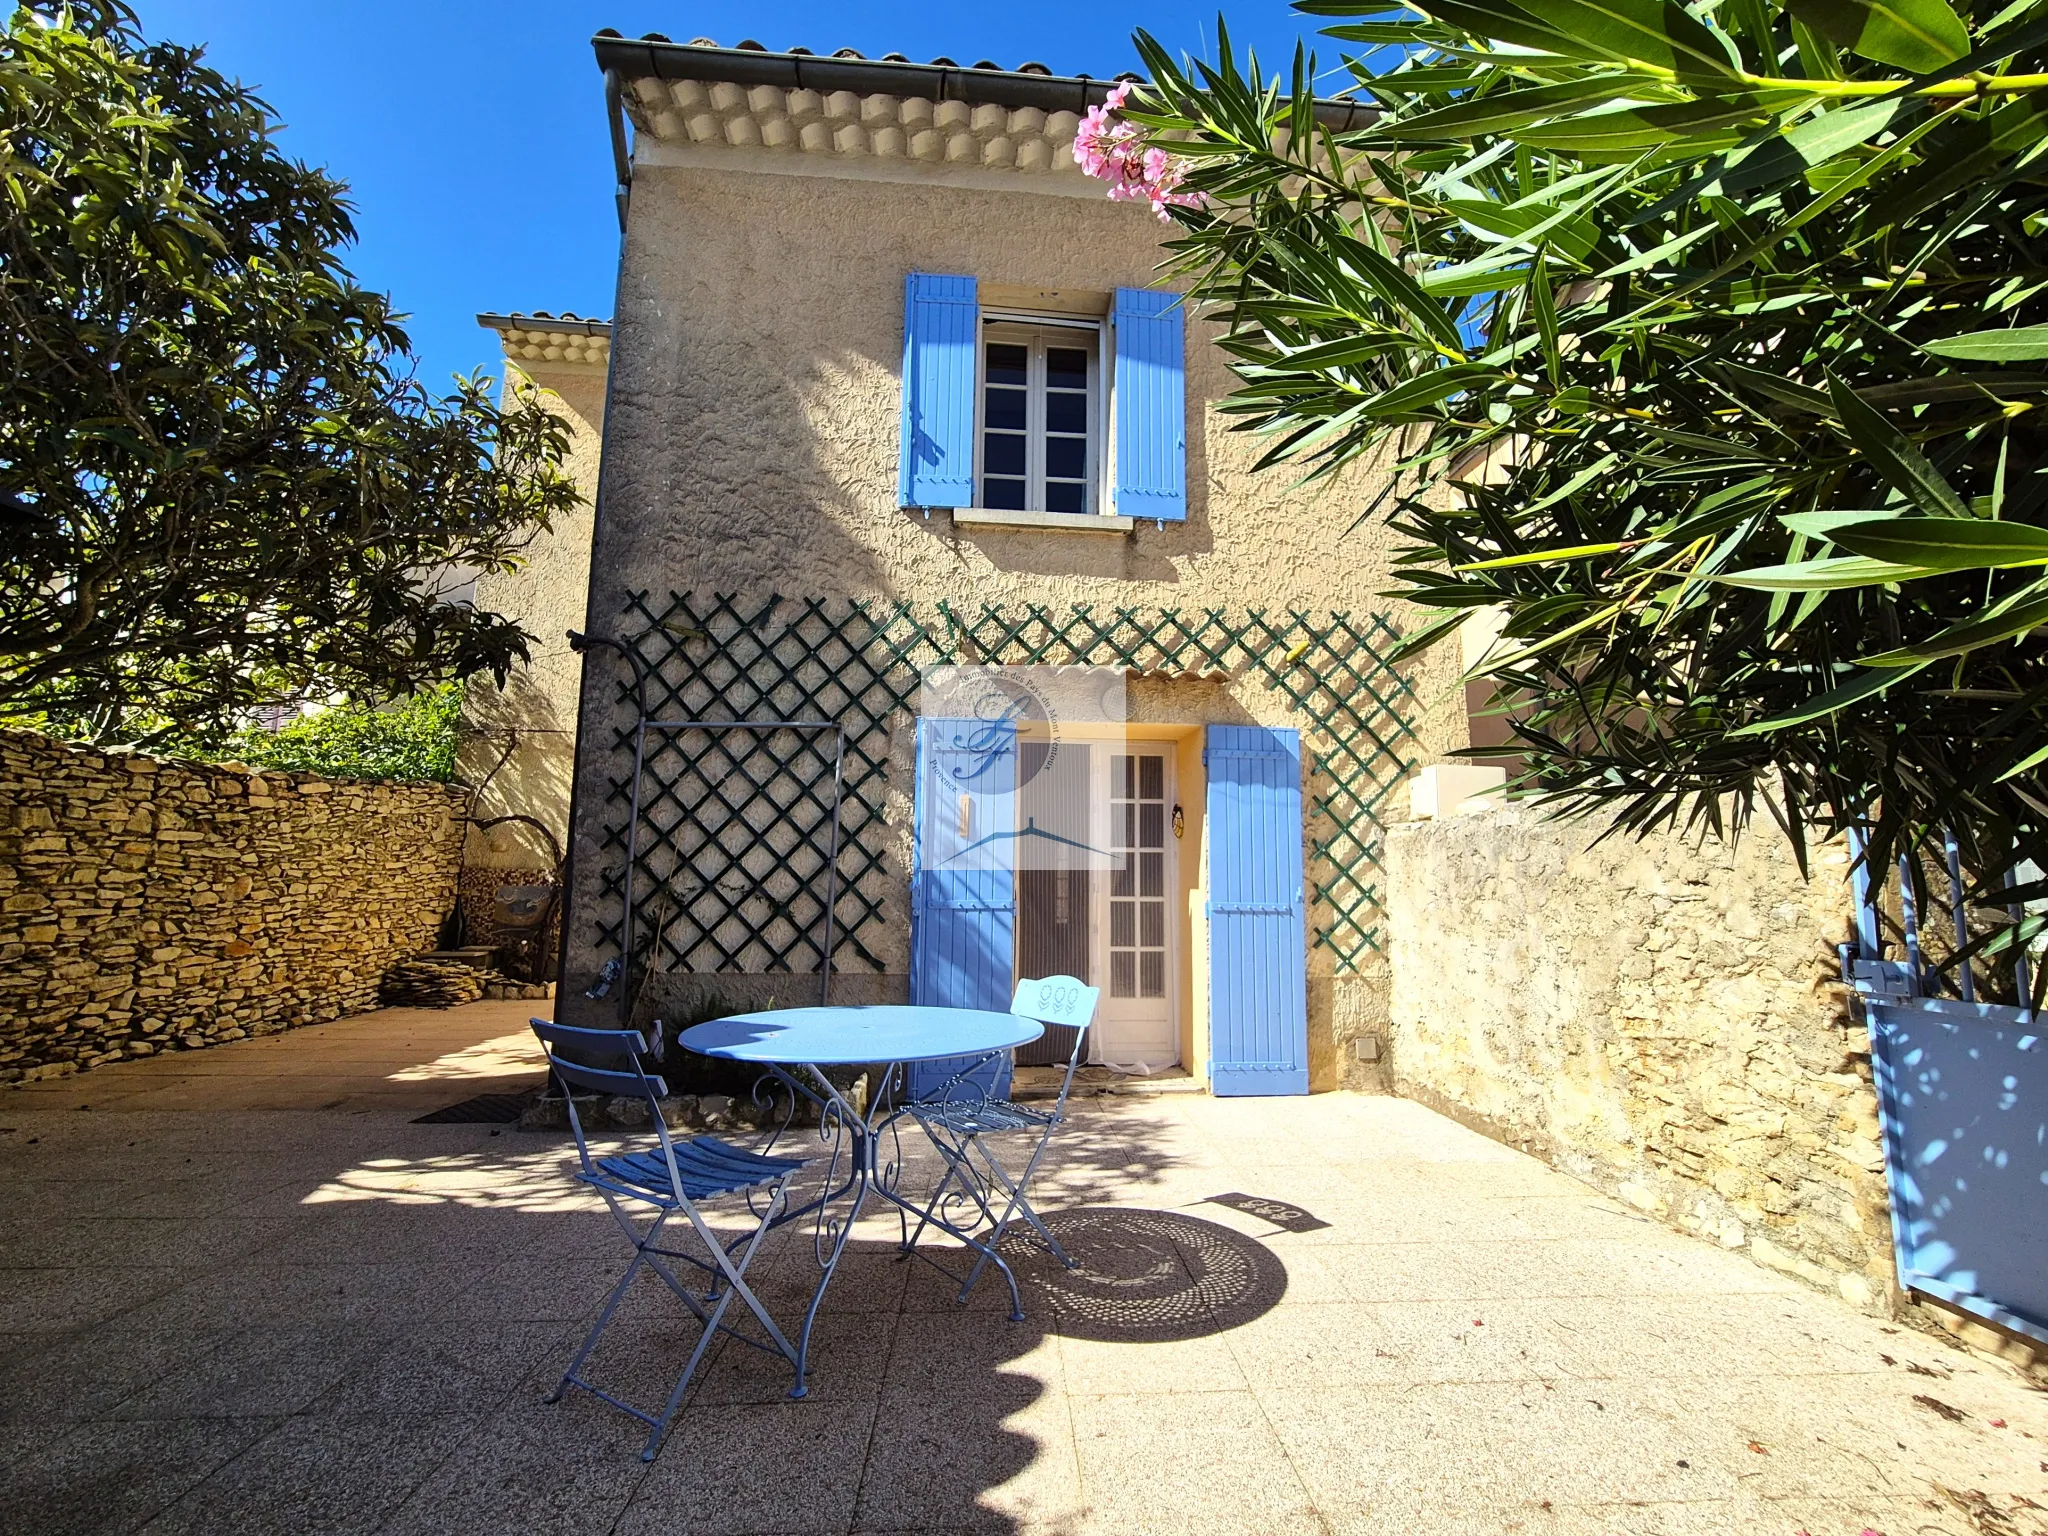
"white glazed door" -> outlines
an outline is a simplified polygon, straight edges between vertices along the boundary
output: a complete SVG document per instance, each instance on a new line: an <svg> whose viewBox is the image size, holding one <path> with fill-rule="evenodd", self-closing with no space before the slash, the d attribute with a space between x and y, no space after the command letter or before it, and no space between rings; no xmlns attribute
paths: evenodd
<svg viewBox="0 0 2048 1536"><path fill-rule="evenodd" d="M1178 924L1174 922L1175 852L1169 821L1173 796L1171 748L1128 742L1118 751L1097 750L1097 805L1105 815L1104 840L1097 845L1122 854L1124 867L1095 877L1096 983L1102 990L1091 1057L1099 1062L1157 1070L1178 1064L1176 996Z"/></svg>

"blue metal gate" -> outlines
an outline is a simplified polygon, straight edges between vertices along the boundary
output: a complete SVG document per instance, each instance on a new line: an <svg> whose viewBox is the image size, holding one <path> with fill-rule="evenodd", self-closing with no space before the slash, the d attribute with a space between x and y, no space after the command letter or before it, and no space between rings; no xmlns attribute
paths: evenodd
<svg viewBox="0 0 2048 1536"><path fill-rule="evenodd" d="M1879 902L1883 882L1873 882L1854 838L1858 940L1842 946L1843 973L1864 1005L1872 1045L1899 1283L2038 1340L2048 1341L2048 1044L2036 1013L2026 1007L1978 1001L1968 964L1959 965L1952 985L1925 962L1910 867L1902 855L1898 875L1902 918L1898 956L1887 957ZM1969 942L1954 845L1948 860L1955 943ZM2025 960L2017 965L2017 996L2031 996Z"/></svg>

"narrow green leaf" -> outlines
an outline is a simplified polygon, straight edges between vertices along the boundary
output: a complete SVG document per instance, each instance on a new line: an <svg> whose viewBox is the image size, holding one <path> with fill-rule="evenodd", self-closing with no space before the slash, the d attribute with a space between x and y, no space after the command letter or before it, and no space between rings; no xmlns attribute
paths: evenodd
<svg viewBox="0 0 2048 1536"><path fill-rule="evenodd" d="M1973 332L1921 344L1921 350L1939 357L1968 361L2003 362L2021 362L2048 359L2048 324Z"/></svg>
<svg viewBox="0 0 2048 1536"><path fill-rule="evenodd" d="M2000 609L1981 617L1951 625L1924 642L1860 659L1863 666L1894 667L1942 659L1996 644L2048 624L2048 594L2026 601L2000 605ZM2039 591L2039 583L2026 590Z"/></svg>
<svg viewBox="0 0 2048 1536"><path fill-rule="evenodd" d="M1923 454L1879 412L1830 371L1827 375L1830 396L1846 432L1874 469L1891 485L1929 513L1962 519L1970 516L1966 505Z"/></svg>
<svg viewBox="0 0 2048 1536"><path fill-rule="evenodd" d="M1570 82L1501 92L1404 118L1385 118L1371 129L1369 138L1394 142L1458 141L1519 128L1567 113L1583 103L1625 97L1630 88L1651 86L1652 78L1644 75L1601 74Z"/></svg>
<svg viewBox="0 0 2048 1536"><path fill-rule="evenodd" d="M1528 289L1542 344L1547 373L1554 386L1562 383L1563 365L1559 340L1559 329L1553 292L1546 259L1539 254L1530 272Z"/></svg>
<svg viewBox="0 0 2048 1536"><path fill-rule="evenodd" d="M1970 38L1964 23L1943 0L1790 0L1790 9L1801 20L1860 57L1918 73L1938 70L1970 52Z"/></svg>
<svg viewBox="0 0 2048 1536"><path fill-rule="evenodd" d="M1683 8L1666 0L1520 0L1520 8L1559 32L1620 61L1636 60L1676 70L1682 77L1737 78L1740 74L1721 38Z"/></svg>
<svg viewBox="0 0 2048 1536"><path fill-rule="evenodd" d="M1608 542L1533 552L1453 567L1458 572L1480 572L1579 559L1614 553L1626 547L1624 542Z"/></svg>
<svg viewBox="0 0 2048 1536"><path fill-rule="evenodd" d="M1782 514L1778 521L1795 532L1831 540L1837 530L1873 521L1897 519L1903 515L1903 509L1894 508L1882 510L1840 510Z"/></svg>
<svg viewBox="0 0 2048 1536"><path fill-rule="evenodd" d="M1451 364L1396 385L1363 403L1365 412L1375 416L1397 415L1416 411L1456 394L1479 382L1500 378L1498 369L1478 363Z"/></svg>
<svg viewBox="0 0 2048 1536"><path fill-rule="evenodd" d="M1994 782L2004 783L2025 773L2048 761L2048 746L2043 746L2000 774Z"/></svg>
<svg viewBox="0 0 2048 1536"><path fill-rule="evenodd" d="M1708 578L1723 584L1761 590L1788 591L1826 590L1888 584L1939 574L1924 568L1857 556L1846 556L1755 568L1716 575Z"/></svg>
<svg viewBox="0 0 2048 1536"><path fill-rule="evenodd" d="M1876 561L1916 566L1932 572L2007 568L2048 564L2048 529L2027 524L1959 516L1907 517L1854 524L1836 529L1829 537L1839 546Z"/></svg>
<svg viewBox="0 0 2048 1536"><path fill-rule="evenodd" d="M1847 683L1813 698L1789 712L1736 729L1729 734L1737 738L1757 735L1807 723L1837 712L1851 704L1883 693L1896 683L1924 668L1927 662L1911 666L1868 670Z"/></svg>

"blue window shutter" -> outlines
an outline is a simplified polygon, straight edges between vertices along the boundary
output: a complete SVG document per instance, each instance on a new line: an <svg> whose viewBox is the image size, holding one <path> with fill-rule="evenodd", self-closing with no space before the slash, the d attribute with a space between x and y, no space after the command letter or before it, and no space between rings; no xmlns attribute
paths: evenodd
<svg viewBox="0 0 2048 1536"><path fill-rule="evenodd" d="M964 508L973 506L976 351L978 308L977 283L975 277L910 272L906 278L899 500L906 507Z"/></svg>
<svg viewBox="0 0 2048 1536"><path fill-rule="evenodd" d="M1014 723L928 717L916 720L916 806L913 823L911 1000L919 1005L1008 1011L1013 992L1016 735ZM951 1090L952 1098L1008 1094L1012 1063L1007 1053ZM908 1064L908 1092L922 1098L972 1062L970 1057ZM963 826L962 798L969 802Z"/></svg>
<svg viewBox="0 0 2048 1536"><path fill-rule="evenodd" d="M1211 725L1206 732L1211 1050L1211 1091L1220 1096L1306 1094L1308 1087L1301 746L1295 730Z"/></svg>
<svg viewBox="0 0 2048 1536"><path fill-rule="evenodd" d="M1187 513L1184 313L1180 295L1153 289L1117 289L1114 306L1116 471L1115 510L1120 515L1171 521L1184 521Z"/></svg>

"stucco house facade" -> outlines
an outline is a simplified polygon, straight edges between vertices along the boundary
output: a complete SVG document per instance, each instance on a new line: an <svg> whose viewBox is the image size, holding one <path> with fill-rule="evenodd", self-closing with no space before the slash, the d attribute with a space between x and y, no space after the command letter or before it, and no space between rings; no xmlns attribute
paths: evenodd
<svg viewBox="0 0 2048 1536"><path fill-rule="evenodd" d="M1145 1071L1184 1069L1220 1093L1301 1092L1370 1076L1353 1041L1383 1029L1388 992L1378 882L1381 818L1411 772L1468 740L1456 649L1396 668L1387 653L1420 615L1391 599L1387 536L1360 516L1386 472L1372 467L1307 489L1253 465L1263 444L1229 429L1225 357L1162 274L1164 228L1145 206L1112 202L1073 162L1074 131L1112 83L1044 72L599 37L614 122L625 248L610 327L543 316L484 316L505 338L512 387L540 386L573 418L595 516L549 535L518 575L486 579L478 600L525 617L545 643L525 676L472 702L472 757L506 758L492 789L569 832L568 910L559 1016L566 1022L688 1020L714 1008L815 1002L828 949L831 999L1004 1006L1016 976L1068 970L1105 988L1099 1058ZM1092 870L997 865L968 878L944 867L960 848L1035 826L1024 790L1050 730L1110 859ZM1020 667L1062 697L995 742L995 779L963 778L961 718L930 714L930 673ZM533 854L509 835L487 857L509 868ZM561 637L572 626L590 637L579 661Z"/></svg>

